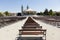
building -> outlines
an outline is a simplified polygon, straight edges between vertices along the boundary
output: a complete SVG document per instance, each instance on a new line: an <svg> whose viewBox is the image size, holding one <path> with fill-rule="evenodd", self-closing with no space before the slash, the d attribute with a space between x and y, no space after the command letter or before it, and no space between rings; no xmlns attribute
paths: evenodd
<svg viewBox="0 0 60 40"><path fill-rule="evenodd" d="M21 13L24 15L32 15L36 14L36 11L30 8L29 7L28 5L24 11L23 6L21 6Z"/></svg>
<svg viewBox="0 0 60 40"><path fill-rule="evenodd" d="M17 40L46 40L46 29L42 29L42 26L38 26L40 25L34 21L30 16L25 23L21 30L19 30L19 38L18 36Z"/></svg>
<svg viewBox="0 0 60 40"><path fill-rule="evenodd" d="M28 9L27 9L23 11L24 15L35 15L36 13L36 11L35 11L30 8Z"/></svg>

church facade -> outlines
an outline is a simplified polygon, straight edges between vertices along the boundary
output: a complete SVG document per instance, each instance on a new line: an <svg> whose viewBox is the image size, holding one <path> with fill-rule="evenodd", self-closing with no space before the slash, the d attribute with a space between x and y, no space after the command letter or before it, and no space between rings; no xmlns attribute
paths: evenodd
<svg viewBox="0 0 60 40"><path fill-rule="evenodd" d="M28 5L24 11L23 6L21 6L21 13L24 15L35 15L36 13L36 11L30 8L29 7Z"/></svg>

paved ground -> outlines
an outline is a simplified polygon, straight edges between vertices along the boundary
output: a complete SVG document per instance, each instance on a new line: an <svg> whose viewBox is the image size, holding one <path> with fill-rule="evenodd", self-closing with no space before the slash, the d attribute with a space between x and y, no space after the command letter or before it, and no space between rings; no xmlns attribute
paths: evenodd
<svg viewBox="0 0 60 40"><path fill-rule="evenodd" d="M47 33L46 37L46 40L60 40L60 28L58 28L55 26L50 25L42 22L38 20L35 20L36 22L40 24L43 28L43 29L47 29L46 35Z"/></svg>
<svg viewBox="0 0 60 40"><path fill-rule="evenodd" d="M0 40L15 40L16 38L17 36L18 38L19 31L17 30L21 29L21 25L22 27L26 20L27 19L25 19L21 21L19 21L11 25L7 26L5 26L5 27L0 29Z"/></svg>
<svg viewBox="0 0 60 40"><path fill-rule="evenodd" d="M15 40L19 33L19 31L17 30L21 29L21 25L22 27L23 25L27 19L28 18L25 19L21 21L19 21L13 24L0 29L0 40ZM42 22L38 20L34 20L41 25L42 27L43 25L43 29L47 29L47 31L46 34L47 32L46 39L49 40L60 40L60 29L56 27Z"/></svg>

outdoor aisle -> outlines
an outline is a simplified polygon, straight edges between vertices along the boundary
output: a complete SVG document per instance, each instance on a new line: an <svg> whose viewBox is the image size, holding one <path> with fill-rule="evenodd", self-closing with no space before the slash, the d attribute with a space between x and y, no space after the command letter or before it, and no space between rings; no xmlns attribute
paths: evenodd
<svg viewBox="0 0 60 40"><path fill-rule="evenodd" d="M11 25L7 26L4 27L0 29L0 40L15 40L16 38L17 37L18 37L19 32L19 28L20 30L22 25L23 27L23 25L27 19L26 17L26 19L19 21Z"/></svg>
<svg viewBox="0 0 60 40"><path fill-rule="evenodd" d="M46 36L46 40L60 40L60 28L58 28L54 26L47 24L41 21L33 19L37 22L37 23L41 25L43 29L47 29Z"/></svg>

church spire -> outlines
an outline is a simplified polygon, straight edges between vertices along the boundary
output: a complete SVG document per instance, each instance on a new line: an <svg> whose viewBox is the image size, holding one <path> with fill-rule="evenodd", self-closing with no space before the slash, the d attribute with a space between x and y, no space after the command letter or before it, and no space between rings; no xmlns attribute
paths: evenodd
<svg viewBox="0 0 60 40"><path fill-rule="evenodd" d="M27 9L29 9L29 6L27 4Z"/></svg>
<svg viewBox="0 0 60 40"><path fill-rule="evenodd" d="M21 7L21 11L23 14L23 4Z"/></svg>

